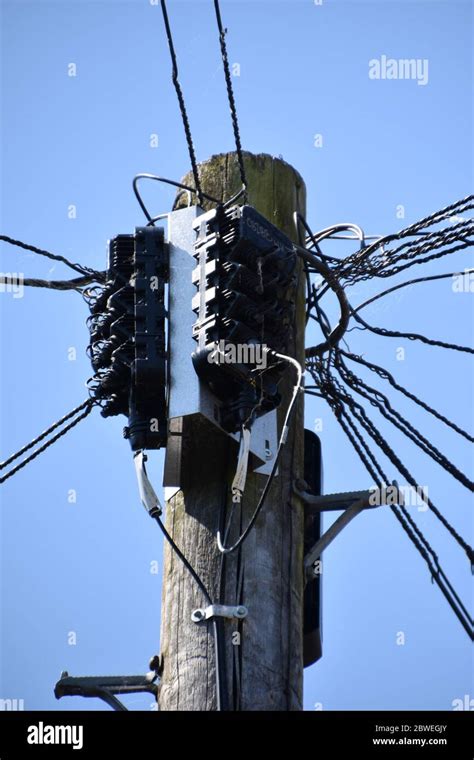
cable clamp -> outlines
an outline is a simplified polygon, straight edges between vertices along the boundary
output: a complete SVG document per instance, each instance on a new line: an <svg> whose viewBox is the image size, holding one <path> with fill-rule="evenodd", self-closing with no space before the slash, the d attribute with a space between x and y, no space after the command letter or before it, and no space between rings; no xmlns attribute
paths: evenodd
<svg viewBox="0 0 474 760"><path fill-rule="evenodd" d="M232 619L243 619L248 615L248 610L244 605L235 606L215 604L209 606L206 608L199 608L194 610L191 616L193 622L197 623L217 617Z"/></svg>
<svg viewBox="0 0 474 760"><path fill-rule="evenodd" d="M134 460L141 502L148 513L151 517L162 515L162 508L158 497L147 475L145 464L147 460L147 455L141 450L134 455Z"/></svg>
<svg viewBox="0 0 474 760"><path fill-rule="evenodd" d="M245 486L247 476L248 464L250 449L251 435L251 431L248 427L243 427L241 433L240 445L239 452L237 469L232 484L232 501L235 503L240 503Z"/></svg>

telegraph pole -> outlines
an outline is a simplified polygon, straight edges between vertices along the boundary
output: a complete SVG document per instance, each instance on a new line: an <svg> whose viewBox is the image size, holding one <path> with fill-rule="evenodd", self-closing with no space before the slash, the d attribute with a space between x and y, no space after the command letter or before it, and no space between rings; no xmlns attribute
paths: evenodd
<svg viewBox="0 0 474 760"><path fill-rule="evenodd" d="M194 442L192 471L187 473L187 484L167 503L166 526L173 539L202 579L217 603L248 607L248 616L243 620L221 620L225 650L221 653L227 682L224 710L301 710L303 678L303 506L292 490L293 480L303 477L303 441L304 417L303 394L300 394L278 471L258 521L240 551L226 556L219 590L219 581L222 559L216 543L220 512L225 499L229 513L231 502L229 485L235 470L235 459L221 439L209 434ZM205 606L201 593L177 556L165 541L162 603L161 652L164 664L159 699L160 710L211 711L217 708L215 678L215 651L210 621L197 624L191 620L192 610ZM244 153L249 194L248 202L290 238L296 240L294 212L305 213L306 192L303 180L296 170L281 159L265 154ZM237 192L241 185L235 153L215 155L198 167L203 191L214 197L227 199ZM304 366L305 288L302 264L298 261L299 273L294 326L288 337L287 351ZM249 472L243 502L234 519L229 541L235 540L248 523L268 476ZM278 411L279 429L295 383L294 370L288 368L280 385L283 399ZM186 205L186 197L178 196L176 206ZM182 181L192 186L192 175Z"/></svg>

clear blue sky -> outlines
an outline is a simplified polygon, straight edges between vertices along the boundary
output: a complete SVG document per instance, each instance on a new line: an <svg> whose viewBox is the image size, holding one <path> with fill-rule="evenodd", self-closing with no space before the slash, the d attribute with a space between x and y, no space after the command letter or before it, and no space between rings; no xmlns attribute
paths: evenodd
<svg viewBox="0 0 474 760"><path fill-rule="evenodd" d="M466 1L331 2L230 2L222 1L231 61L241 63L241 76L233 78L245 149L281 155L304 175L308 191L308 220L315 229L340 221L359 222L368 233L389 233L469 193L472 185L471 6ZM106 240L143 222L130 188L134 173L148 171L179 179L189 168L159 9L146 0L86 2L2 2L2 232L100 269L105 268ZM130 450L121 435L124 419L103 420L98 412L1 488L1 698L23 698L27 709L103 709L98 700L54 700L53 686L63 668L73 674L128 673L145 671L149 656L158 651L162 548L159 533L140 506ZM453 700L473 693L471 645L392 513L379 509L359 517L327 552L324 569L324 657L305 674L305 709L321 702L324 709L450 709ZM84 382L92 373L85 353L87 309L79 295L29 289L21 300L1 293L1 460L87 397ZM169 8L198 159L233 148L211 0L170 3ZM468 355L355 332L349 335L350 348L386 366L399 380L466 428L472 427L472 366ZM468 344L472 342L472 293L454 294L448 279L379 302L365 313L372 322ZM307 427L322 417L326 492L366 488L371 482L324 403L312 398L306 405ZM462 487L393 432L391 440L456 528L472 542L472 498ZM472 580L465 556L429 514L415 512L414 517L429 536L466 603L472 602ZM466 442L401 400L399 408L462 468L472 472L472 455ZM380 57L429 59L429 82L369 80L368 61ZM70 276L62 266L2 245L0 271L42 277ZM155 213L169 210L174 192L153 185L146 194ZM466 253L426 269L426 274L470 266ZM154 454L149 473L160 484L162 456ZM149 709L149 697L128 699L131 709ZM335 242L325 250L341 256L352 248ZM354 289L354 303L378 286ZM159 134L159 148L148 145L151 133ZM77 65L77 77L67 77L69 62ZM77 219L68 219L68 205L77 207ZM67 502L70 488L77 490L77 503ZM395 358L399 346L406 347L405 361ZM395 216L398 205L405 206L405 221ZM323 147L314 147L314 134L323 135ZM149 573L153 560L159 561L160 574ZM405 646L395 643L399 631L405 633ZM67 644L70 631L76 632L76 646ZM77 349L77 360L67 359L70 347Z"/></svg>

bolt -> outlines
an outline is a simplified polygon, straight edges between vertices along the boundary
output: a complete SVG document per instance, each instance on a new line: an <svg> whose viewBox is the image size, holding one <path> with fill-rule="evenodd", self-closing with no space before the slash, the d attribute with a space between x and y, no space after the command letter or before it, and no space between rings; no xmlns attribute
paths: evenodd
<svg viewBox="0 0 474 760"><path fill-rule="evenodd" d="M246 608L242 606L239 606L236 611L237 616L241 617L245 617L247 612Z"/></svg>
<svg viewBox="0 0 474 760"><path fill-rule="evenodd" d="M309 486L305 480L301 479L296 479L294 482L293 486L295 490L303 492L306 492L311 490Z"/></svg>
<svg viewBox="0 0 474 760"><path fill-rule="evenodd" d="M160 655L155 655L150 659L149 664L150 670L154 671L156 674L161 675L163 668L163 664L162 659Z"/></svg>

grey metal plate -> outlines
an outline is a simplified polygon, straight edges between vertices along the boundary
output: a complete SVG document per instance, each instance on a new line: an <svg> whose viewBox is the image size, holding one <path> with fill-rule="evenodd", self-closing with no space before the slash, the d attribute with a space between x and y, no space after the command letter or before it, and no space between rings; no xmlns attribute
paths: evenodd
<svg viewBox="0 0 474 760"><path fill-rule="evenodd" d="M170 247L169 310L169 342L170 346L169 385L169 419L170 431L182 428L181 419L199 413L221 430L218 422L221 403L199 379L193 367L191 356L196 347L192 329L195 318L191 305L197 289L192 281L192 272L196 265L194 253L195 232L192 227L193 221L203 212L198 206L172 211L169 216L168 239ZM251 464L259 473L269 474L277 446L277 413L273 411L256 420L252 428L251 449ZM170 440L166 451L164 481L165 486L179 486L181 468L185 466L183 450L178 435L175 440ZM238 435L232 434L232 438L237 441Z"/></svg>

